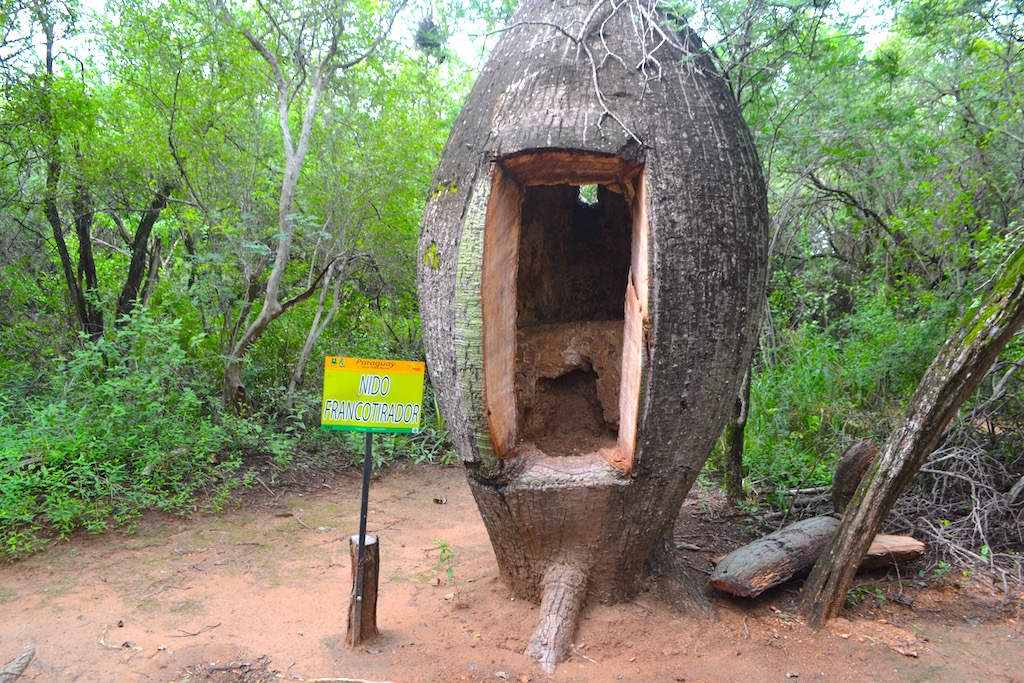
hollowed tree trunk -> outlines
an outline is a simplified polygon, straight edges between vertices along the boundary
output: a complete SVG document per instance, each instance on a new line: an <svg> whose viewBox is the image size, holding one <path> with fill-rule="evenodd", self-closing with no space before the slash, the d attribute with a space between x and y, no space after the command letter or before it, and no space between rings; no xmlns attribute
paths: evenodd
<svg viewBox="0 0 1024 683"><path fill-rule="evenodd" d="M421 312L432 383L490 536L502 576L516 595L542 604L542 619L528 651L548 669L564 654L585 597L614 601L630 600L730 414L754 345L765 279L767 224L765 188L754 146L727 86L688 30L678 34L664 18L634 3L595 5L591 0L523 0L471 93L447 143L424 217L419 266Z"/></svg>

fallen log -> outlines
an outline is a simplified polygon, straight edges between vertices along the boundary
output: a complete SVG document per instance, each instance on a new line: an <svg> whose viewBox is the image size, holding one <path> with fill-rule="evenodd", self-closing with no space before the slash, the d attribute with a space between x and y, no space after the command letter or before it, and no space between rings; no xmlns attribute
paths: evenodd
<svg viewBox="0 0 1024 683"><path fill-rule="evenodd" d="M925 547L923 542L908 536L878 534L875 537L864 558L858 567L858 571L865 571L882 568L891 565L900 565L918 559L924 555Z"/></svg>
<svg viewBox="0 0 1024 683"><path fill-rule="evenodd" d="M810 568L830 541L840 522L832 516L819 516L794 523L735 550L722 559L710 576L709 583L713 588L741 597L756 597L769 588L786 582L797 574Z"/></svg>
<svg viewBox="0 0 1024 683"><path fill-rule="evenodd" d="M711 587L738 597L756 597L766 590L807 572L831 541L841 521L833 516L819 516L795 523L735 550L724 557L718 564L708 580ZM861 570L876 569L887 565L907 562L924 555L924 543L910 537L878 535L859 566Z"/></svg>

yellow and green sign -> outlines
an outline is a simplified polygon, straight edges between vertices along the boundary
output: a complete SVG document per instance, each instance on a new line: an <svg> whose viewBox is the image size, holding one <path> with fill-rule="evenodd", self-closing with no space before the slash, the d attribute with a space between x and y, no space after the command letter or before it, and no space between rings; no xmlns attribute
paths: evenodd
<svg viewBox="0 0 1024 683"><path fill-rule="evenodd" d="M419 433L425 363L409 361L326 357L325 364L323 398L321 413L321 425L323 429L369 432Z"/></svg>

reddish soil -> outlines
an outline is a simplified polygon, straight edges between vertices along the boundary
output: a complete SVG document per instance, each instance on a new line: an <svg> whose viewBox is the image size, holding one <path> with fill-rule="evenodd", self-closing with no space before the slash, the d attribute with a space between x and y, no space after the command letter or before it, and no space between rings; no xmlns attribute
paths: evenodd
<svg viewBox="0 0 1024 683"><path fill-rule="evenodd" d="M48 681L322 681L541 681L568 682L641 681L1024 681L1024 640L1020 596L1005 596L982 576L918 585L916 570L903 586L891 576L875 576L859 592L864 601L817 634L793 617L799 587L787 586L750 603L716 598L717 621L699 620L680 613L649 591L630 604L587 606L571 657L548 677L523 652L538 616L538 607L512 598L500 580L491 547L460 469L420 467L388 471L372 485L369 528L381 538L380 639L353 651L344 645L350 574L347 538L358 522L359 478L348 472L327 477L316 489L300 493L271 482L258 501L248 497L236 512L185 519L149 515L131 535L77 536L23 562L0 567L0 665L33 644L37 657L21 680ZM679 540L700 549L687 551L694 567L707 568L708 558L743 542L742 518L729 516L713 496L689 500L676 533ZM454 584L437 565L439 539L455 551Z"/></svg>

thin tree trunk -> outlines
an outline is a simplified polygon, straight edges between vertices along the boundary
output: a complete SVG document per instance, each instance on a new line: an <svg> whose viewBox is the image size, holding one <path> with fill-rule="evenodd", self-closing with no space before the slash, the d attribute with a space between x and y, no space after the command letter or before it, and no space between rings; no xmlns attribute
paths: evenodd
<svg viewBox="0 0 1024 683"><path fill-rule="evenodd" d="M902 421L868 471L846 509L842 523L827 550L817 562L805 587L800 611L812 628L821 628L828 619L838 615L842 608L858 564L898 497L937 445L944 431L963 403L977 387L1003 348L1024 322L1024 245L1013 253L993 280L983 302L969 311L929 368L904 413Z"/></svg>
<svg viewBox="0 0 1024 683"><path fill-rule="evenodd" d="M340 305L340 290L346 276L347 264L347 259L342 259L340 266L337 259L329 266L327 276L323 279L316 313L308 331L305 342L290 379L286 406L290 409L293 404L295 392L302 380L305 365L309 360L313 347L332 320ZM331 306L324 315L324 310L327 291L333 281L333 288Z"/></svg>
<svg viewBox="0 0 1024 683"><path fill-rule="evenodd" d="M316 282L305 292L285 303L281 303L281 285L290 257L295 225L293 218L295 198L321 96L337 71L346 69L363 61L374 51L389 31L404 2L395 3L379 25L377 34L364 51L346 61L340 61L342 50L341 41L346 25L343 2L336 6L336 13L322 18L325 32L316 36L325 42L318 60L312 64L306 64L316 59L311 42L308 53L304 54L306 33L317 34L304 25L292 36L287 36L277 18L270 15L265 6L260 6L280 34L268 45L248 27L238 23L222 0L215 0L212 5L225 22L237 28L270 69L276 92L279 125L285 158L285 166L279 195L278 240L273 267L267 279L263 305L259 313L230 351L226 360L224 380L224 398L237 408L247 401L247 394L241 380L241 364L249 349L262 335L270 324L291 307L310 297L316 286ZM297 138L292 133L292 104L308 80L308 89ZM295 50L283 56L284 62L271 47L282 37L296 42ZM289 79L284 73L290 61L295 68Z"/></svg>
<svg viewBox="0 0 1024 683"><path fill-rule="evenodd" d="M72 260L64 235L64 226L57 203L62 169L60 158L60 138L54 123L50 97L54 71L54 34L53 23L42 9L36 19L41 23L45 39L45 71L43 98L43 117L45 125L49 126L46 156L46 176L43 197L43 211L53 234L65 280L79 327L94 341L102 336L102 317L97 321L96 311L92 303L88 300L79 275L81 267L76 267Z"/></svg>
<svg viewBox="0 0 1024 683"><path fill-rule="evenodd" d="M147 280L138 303L143 307L147 307L159 280L161 265L162 240L159 236L154 239L150 254ZM173 245L171 250L172 254L174 250Z"/></svg>
<svg viewBox="0 0 1024 683"><path fill-rule="evenodd" d="M745 496L743 489L743 459L745 428L749 411L751 380L751 371L749 367L743 379L740 393L736 400L734 415L725 428L723 442L723 463L725 471L725 484L727 499L730 505L744 500Z"/></svg>
<svg viewBox="0 0 1024 683"><path fill-rule="evenodd" d="M174 184L164 183L159 188L150 205L141 217L131 245L131 258L125 283L117 301L115 326L122 326L136 304L142 284L147 280L147 265L152 263L148 253L149 242L154 227L162 211L166 206L170 193L174 188Z"/></svg>

